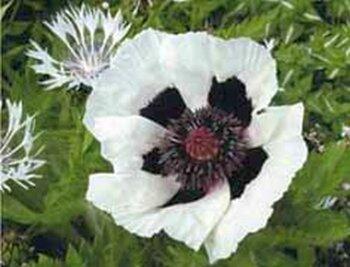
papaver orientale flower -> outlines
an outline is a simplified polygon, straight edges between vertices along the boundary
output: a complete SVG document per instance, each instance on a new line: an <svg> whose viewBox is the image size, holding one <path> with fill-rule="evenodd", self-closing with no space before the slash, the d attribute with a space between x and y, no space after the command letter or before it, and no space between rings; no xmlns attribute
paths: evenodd
<svg viewBox="0 0 350 267"><path fill-rule="evenodd" d="M105 12L96 8L91 8L83 4L80 8L74 7L70 7L58 13L51 22L45 22L45 24L63 43L67 49L67 58L55 59L36 43L32 41L33 49L27 52L28 56L39 61L39 63L32 66L36 73L47 75L49 78L41 83L51 89L67 84L69 88L77 88L81 84L91 86L94 79L104 70L114 64L113 63L116 47L127 33L131 25L124 22L120 11L113 17L108 10Z"/></svg>
<svg viewBox="0 0 350 267"><path fill-rule="evenodd" d="M42 149L36 150L34 148L34 144L35 140L38 136L38 134L34 134L35 121L33 116L28 116L24 117L23 112L22 103L13 103L8 100L7 99L6 104L8 112L7 127L2 125L0 145L0 192L5 190L10 191L12 190L6 181L11 180L27 190L28 186L32 186L36 185L30 180L33 178L38 178L41 176L33 172L43 165L46 161L36 158ZM0 110L2 106L2 101L0 101Z"/></svg>
<svg viewBox="0 0 350 267"><path fill-rule="evenodd" d="M116 54L118 66L103 73L88 100L84 122L87 127L101 143L103 156L113 164L114 173L91 174L86 198L97 207L111 214L117 224L140 236L149 237L162 231L197 251L204 244L211 262L227 257L236 250L239 242L248 234L264 227L273 211L272 205L283 196L296 173L302 166L307 156L307 149L302 136L303 107L301 103L285 106L268 106L278 87L276 76L276 64L268 49L247 38L241 38L225 41L202 32L173 35L153 30L145 30L134 38L123 43Z"/></svg>

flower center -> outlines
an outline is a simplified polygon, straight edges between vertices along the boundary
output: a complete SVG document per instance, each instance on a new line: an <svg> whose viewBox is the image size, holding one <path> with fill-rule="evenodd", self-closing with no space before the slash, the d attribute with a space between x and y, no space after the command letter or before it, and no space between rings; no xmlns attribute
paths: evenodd
<svg viewBox="0 0 350 267"><path fill-rule="evenodd" d="M211 131L206 127L202 127L204 126L198 128L191 131L188 135L184 141L185 150L190 157L197 160L202 161L213 159L218 153L219 149L219 141Z"/></svg>
<svg viewBox="0 0 350 267"><path fill-rule="evenodd" d="M167 133L165 137L157 148L157 154L159 154L158 166L161 174L165 176L174 175L185 189L207 191L218 182L232 177L233 173L241 167L246 154L246 150L244 128L241 122L237 119L233 113L228 113L218 109L210 107L206 107L193 112L189 110L184 111L180 118L173 120L167 126Z"/></svg>

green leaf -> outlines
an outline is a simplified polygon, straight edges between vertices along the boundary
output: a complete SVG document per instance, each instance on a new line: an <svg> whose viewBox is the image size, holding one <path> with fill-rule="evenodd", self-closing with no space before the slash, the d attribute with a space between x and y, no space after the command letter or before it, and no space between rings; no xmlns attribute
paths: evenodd
<svg viewBox="0 0 350 267"><path fill-rule="evenodd" d="M340 184L343 182L350 182L349 172L350 174L350 150L346 142L328 144L325 148L325 152L321 154L314 152L310 153L308 160L303 169L299 172L292 185L290 193L293 195L293 201L297 204L304 205L308 202L309 207L315 207L324 196L333 194L340 190Z"/></svg>
<svg viewBox="0 0 350 267"><path fill-rule="evenodd" d="M41 254L40 253L38 262L33 262L28 266L35 267L62 267L62 264L60 262L56 261L51 258L45 255Z"/></svg>
<svg viewBox="0 0 350 267"><path fill-rule="evenodd" d="M73 247L69 247L66 257L65 261L65 265L68 267L72 266L73 267L81 267L85 266L82 256L80 255L79 254Z"/></svg>
<svg viewBox="0 0 350 267"><path fill-rule="evenodd" d="M7 194L2 194L2 218L14 221L19 223L28 224L36 222L36 214L22 203L17 200L12 196L11 195L6 193Z"/></svg>
<svg viewBox="0 0 350 267"><path fill-rule="evenodd" d="M0 20L1 22L3 17L6 13L6 12L8 9L12 4L13 0L10 1L6 4L0 8Z"/></svg>

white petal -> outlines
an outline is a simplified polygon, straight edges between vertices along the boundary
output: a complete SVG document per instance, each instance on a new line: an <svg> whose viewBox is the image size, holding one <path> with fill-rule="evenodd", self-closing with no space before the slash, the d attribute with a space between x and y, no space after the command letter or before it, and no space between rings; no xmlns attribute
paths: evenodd
<svg viewBox="0 0 350 267"><path fill-rule="evenodd" d="M100 117L103 116L111 116L116 115L120 116L125 115L136 115L138 112L136 100L137 92L133 86L131 81L124 79L115 80L116 76L118 76L118 73L111 73L110 70L106 70L103 74L110 73L108 76L101 75L102 80L105 76L106 81L101 80L101 82L94 81L93 86L94 89L91 93L87 101L86 106L86 112L85 117L90 119L96 116ZM107 83L110 83L109 87L108 88ZM139 95L137 99L140 99Z"/></svg>
<svg viewBox="0 0 350 267"><path fill-rule="evenodd" d="M169 76L164 73L164 69L159 63L159 49L161 41L167 34L158 32L151 30L147 30L138 35L134 39L124 41L118 50L114 58L116 62L116 66L103 72L97 82L95 83L94 88L98 92L89 101L88 105L96 105L95 102L99 102L104 111L109 112L107 115L119 114L126 115L137 115L140 109L148 105L151 100L159 93L171 85Z"/></svg>
<svg viewBox="0 0 350 267"><path fill-rule="evenodd" d="M169 207L162 211L164 220L164 229L166 233L175 239L185 242L188 247L198 250L208 235L223 215L229 205L230 193L228 184L226 182L219 185L204 197L197 201L186 204L181 204Z"/></svg>
<svg viewBox="0 0 350 267"><path fill-rule="evenodd" d="M302 132L302 125L304 112L304 108L302 102L297 104L293 105L270 107L266 108L263 113L259 114L253 114L252 121L248 129L249 140L251 147L257 147L268 143L273 141L289 139L296 136L300 136Z"/></svg>
<svg viewBox="0 0 350 267"><path fill-rule="evenodd" d="M273 211L272 208L273 204L281 198L291 182L296 173L302 166L306 160L307 154L307 148L302 136L297 136L289 140L272 142L264 147L268 155L268 158L259 174L246 188L242 196L232 201L227 213L214 230L206 241L205 245L209 256L210 262L214 262L220 259L229 257L231 253L235 252L240 241L248 234L257 231L265 226Z"/></svg>
<svg viewBox="0 0 350 267"><path fill-rule="evenodd" d="M240 38L227 41L217 39L216 48L211 50L211 56L213 64L214 72L219 81L224 81L235 75L246 85L247 94L252 100L254 108L257 110L267 107L278 88L276 73L276 62L272 57L268 49L261 45L247 38Z"/></svg>
<svg viewBox="0 0 350 267"><path fill-rule="evenodd" d="M134 171L127 174L110 174L106 173L96 174L90 176L88 189L86 198L99 208L114 215L117 214L121 216L124 214L137 213L137 212L141 213L157 207L167 202L179 189L179 185L170 178L165 178L142 171Z"/></svg>
<svg viewBox="0 0 350 267"><path fill-rule="evenodd" d="M160 92L169 87L174 86L179 89L187 105L192 109L196 109L207 104L207 99L213 77L217 76L219 82L235 75L244 82L247 88L248 97L252 99L255 108L260 109L266 107L277 90L276 65L268 49L247 38L242 38L225 41L211 36L202 32L173 35L149 29L142 32L133 39L124 41L113 59L116 63L114 67L103 73L94 88L105 91L112 91L108 94L113 95L113 105L123 112L134 115L140 109L145 106Z"/></svg>
<svg viewBox="0 0 350 267"><path fill-rule="evenodd" d="M211 231L223 215L227 208L229 203L230 195L229 187L227 183L223 183L204 197L196 201L184 204L179 204L165 208L154 209L144 213L137 213L121 216L117 213L115 217L116 221L128 230L142 236L145 230L153 229L152 234L156 233L163 229L168 235L175 239L183 242L188 246L196 250L198 250Z"/></svg>
<svg viewBox="0 0 350 267"><path fill-rule="evenodd" d="M90 131L92 132L101 143L102 155L113 164L115 171L120 170L131 170L141 169L143 162L142 155L143 155L152 150L163 136L165 132L165 129L155 123L140 116L109 116L107 117L85 118L85 123Z"/></svg>
<svg viewBox="0 0 350 267"><path fill-rule="evenodd" d="M253 147L262 145L269 156L257 178L247 185L246 189L241 197L232 201L228 212L223 219L218 225L206 242L206 247L211 262L227 257L236 250L239 242L248 234L256 231L264 227L272 213L272 205L281 198L283 194L288 188L297 170L301 168L306 159L307 153L306 145L302 137L303 104L296 104L296 105L277 107L269 107L263 113L254 115L253 120L248 132L251 139L250 142Z"/></svg>
<svg viewBox="0 0 350 267"><path fill-rule="evenodd" d="M198 33L188 32L190 33L175 35L168 35L163 41L159 52L161 65L165 67L169 76L171 77L171 81L181 92L181 94L189 108L193 110L202 107L207 104L207 99L214 73L211 64L211 60L209 56L209 52L215 39L209 35L203 32L196 32Z"/></svg>
<svg viewBox="0 0 350 267"><path fill-rule="evenodd" d="M222 217L228 206L230 196L229 187L227 183L220 184L204 197L196 201L184 204L178 204L170 207L160 208L179 190L179 184L172 179L151 175L145 172L134 172L126 175L111 175L101 178L102 175L95 175L91 176L87 195L87 199L91 201L98 207L112 214L117 224L122 226L131 232L144 237L150 237L159 232L163 229L166 233L175 239L182 241L192 248L197 250L218 221ZM110 179L114 181L105 182Z"/></svg>

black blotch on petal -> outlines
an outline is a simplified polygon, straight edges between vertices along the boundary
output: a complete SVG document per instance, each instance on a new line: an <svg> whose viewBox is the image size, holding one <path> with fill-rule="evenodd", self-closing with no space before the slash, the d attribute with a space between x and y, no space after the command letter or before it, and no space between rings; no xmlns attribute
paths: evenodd
<svg viewBox="0 0 350 267"><path fill-rule="evenodd" d="M143 155L143 163L142 170L147 171L154 174L160 174L163 167L162 164L158 163L160 162L160 156L159 150L158 148L154 148L149 152L148 153Z"/></svg>
<svg viewBox="0 0 350 267"><path fill-rule="evenodd" d="M233 174L231 179L229 179L230 188L231 194L231 199L237 198L241 196L247 184L248 184L257 177L263 165L268 157L267 153L263 149L259 147L260 148L256 148L248 150L246 157L243 163L243 167L239 169L236 173Z"/></svg>
<svg viewBox="0 0 350 267"><path fill-rule="evenodd" d="M140 115L149 119L165 127L166 127L170 120L176 119L180 117L186 107L185 103L182 97L179 92L176 88L167 88L156 96L148 105L140 110Z"/></svg>
<svg viewBox="0 0 350 267"><path fill-rule="evenodd" d="M197 200L205 196L205 192L198 190L180 189L169 201L162 206L163 207L167 207L178 204L182 204L192 202Z"/></svg>
<svg viewBox="0 0 350 267"><path fill-rule="evenodd" d="M216 79L216 77L213 78L211 88L208 97L208 102L210 106L215 107L230 113L234 113L237 118L241 120L241 121L244 126L248 126L251 120L252 106L251 100L247 98L245 85L237 78L234 76L224 81L219 83Z"/></svg>

